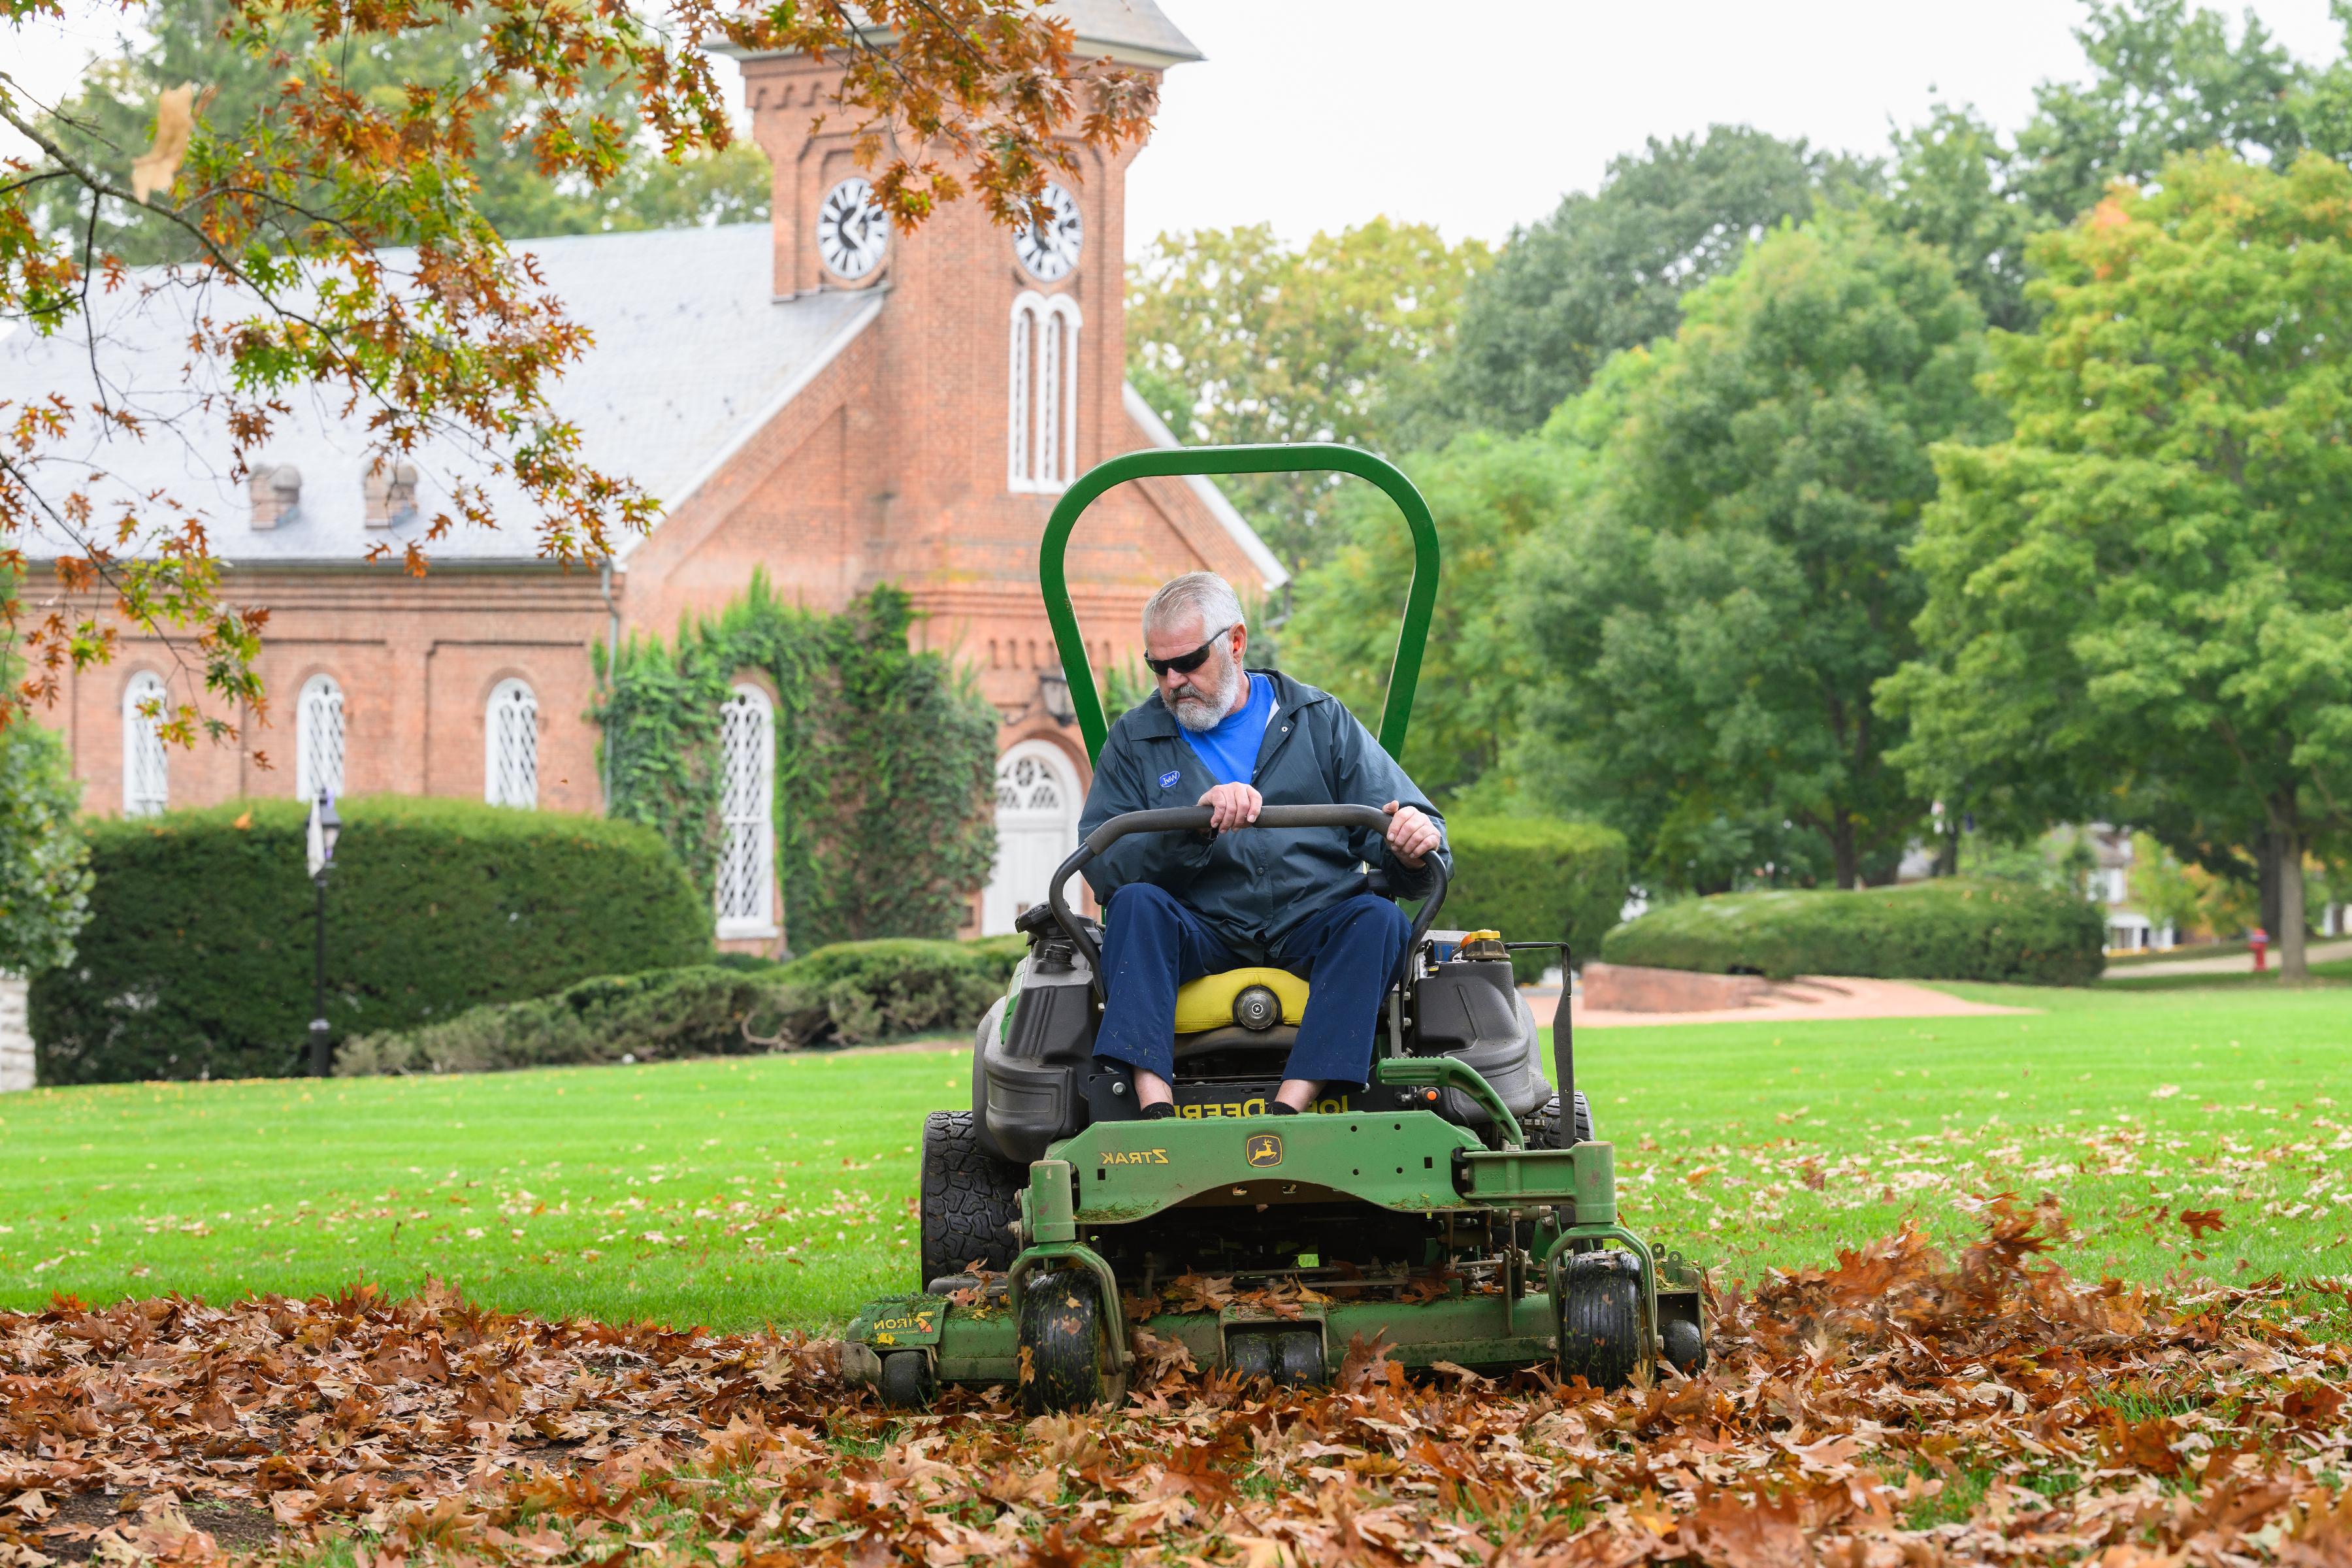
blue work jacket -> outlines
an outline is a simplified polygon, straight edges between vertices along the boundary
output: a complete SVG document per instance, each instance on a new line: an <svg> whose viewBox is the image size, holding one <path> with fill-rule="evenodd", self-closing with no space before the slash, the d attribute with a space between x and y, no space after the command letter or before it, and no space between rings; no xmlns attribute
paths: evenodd
<svg viewBox="0 0 2352 1568"><path fill-rule="evenodd" d="M1392 892L1420 898L1434 885L1430 868L1404 868L1377 833L1337 828L1264 829L1254 827L1208 837L1194 834L1133 835L1120 840L1088 864L1083 874L1100 900L1130 882L1155 883L1196 912L1246 962L1280 963L1285 936L1311 915L1367 889L1366 865L1381 865ZM1263 671L1273 682L1276 707L1261 742L1252 781L1267 805L1362 805L1379 808L1392 800L1420 808L1444 830L1443 819L1375 739L1337 698L1277 672ZM1176 721L1156 692L1114 722L1099 756L1079 826L1082 837L1114 816L1135 810L1193 805L1217 781L1181 733Z"/></svg>

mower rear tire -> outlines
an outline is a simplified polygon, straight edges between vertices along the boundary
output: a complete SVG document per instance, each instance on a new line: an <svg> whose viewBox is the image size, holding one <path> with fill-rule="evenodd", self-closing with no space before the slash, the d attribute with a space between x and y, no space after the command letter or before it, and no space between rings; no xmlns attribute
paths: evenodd
<svg viewBox="0 0 2352 1568"><path fill-rule="evenodd" d="M918 1349L887 1352L882 1358L878 1388L883 1405L889 1409L910 1410L929 1408L936 1394L936 1381L929 1354Z"/></svg>
<svg viewBox="0 0 2352 1568"><path fill-rule="evenodd" d="M934 1111L927 1117L923 1137L919 1184L920 1269L916 1289L926 1289L930 1279L966 1273L975 1262L993 1271L1008 1268L1018 1249L1016 1231L1025 1173L1019 1167L987 1152L980 1143L972 1111Z"/></svg>
<svg viewBox="0 0 2352 1568"><path fill-rule="evenodd" d="M1639 1268L1629 1253L1598 1251L1570 1256L1562 1274L1561 1300L1555 1305L1559 1318L1559 1374L1563 1383L1580 1375L1596 1390L1624 1387L1643 1361L1641 1340L1642 1295Z"/></svg>
<svg viewBox="0 0 2352 1568"><path fill-rule="evenodd" d="M1553 1131L1558 1126L1559 1101L1555 1094L1527 1123L1524 1129L1531 1147L1557 1147ZM1589 1102L1584 1093L1579 1090L1574 1097L1576 1117L1571 1142L1594 1142L1593 1121Z"/></svg>

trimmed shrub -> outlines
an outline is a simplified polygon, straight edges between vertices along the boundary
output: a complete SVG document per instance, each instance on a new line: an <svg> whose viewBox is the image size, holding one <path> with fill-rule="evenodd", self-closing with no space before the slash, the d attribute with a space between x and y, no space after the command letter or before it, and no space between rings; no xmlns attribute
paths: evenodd
<svg viewBox="0 0 2352 1568"><path fill-rule="evenodd" d="M1754 973L1781 980L1805 973L1879 978L1971 980L2045 984L2086 984L2102 972L2105 929L2101 912L2082 898L2014 883L1940 878L1903 887L1852 891L1788 890L1725 894L1669 904L1618 927L1602 941L1600 957L1610 963L1717 973Z"/></svg>
<svg viewBox="0 0 2352 1568"><path fill-rule="evenodd" d="M1622 912L1629 887L1628 847L1622 835L1606 826L1539 818L1470 818L1446 820L1455 868L1441 920L1449 929L1499 929L1507 941L1568 941L1579 963L1593 953ZM1514 970L1521 982L1533 981L1558 960L1558 953L1537 951L1513 954Z"/></svg>
<svg viewBox="0 0 2352 1568"><path fill-rule="evenodd" d="M712 942L710 908L656 832L635 824L450 800L386 797L351 799L327 896L328 1018L338 1037L408 1027L485 1004L548 994L582 980L706 962ZM291 1068L311 1016L315 894L304 869L305 803L258 799L153 817L89 823L94 889L76 962L35 980L30 1006L41 1081L50 1084L285 1074Z"/></svg>
<svg viewBox="0 0 2352 1568"><path fill-rule="evenodd" d="M964 942L908 939L835 944L788 963L752 970L716 963L582 982L555 995L475 1009L447 1021L350 1040L338 1053L337 1075L474 1071L725 1055L870 1042L895 1037L971 1029L1003 989L1024 947L1018 937Z"/></svg>
<svg viewBox="0 0 2352 1568"><path fill-rule="evenodd" d="M779 1023L779 986L772 977L712 964L584 980L550 996L475 1008L450 1019L404 1031L359 1036L338 1047L336 1076L487 1071L538 1067L727 1055L765 1051Z"/></svg>

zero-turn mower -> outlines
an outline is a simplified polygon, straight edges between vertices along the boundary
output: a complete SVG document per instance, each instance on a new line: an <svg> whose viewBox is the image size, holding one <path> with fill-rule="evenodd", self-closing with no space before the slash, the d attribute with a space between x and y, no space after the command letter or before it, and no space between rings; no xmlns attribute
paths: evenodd
<svg viewBox="0 0 2352 1568"><path fill-rule="evenodd" d="M1203 831L1208 809L1135 811L1106 821L1055 870L1047 902L1022 915L1028 953L976 1033L971 1107L929 1115L921 1152L919 1290L869 1304L848 1330L844 1369L898 1407L925 1405L941 1384L1013 1384L1030 1413L1118 1401L1137 1363L1129 1321L1187 1347L1195 1364L1297 1384L1328 1382L1359 1336L1409 1368L1439 1363L1497 1372L1549 1363L1560 1378L1619 1386L1664 1358L1686 1373L1704 1363L1706 1333L1698 1270L1675 1256L1661 1257L1619 1220L1611 1143L1599 1141L1574 1073L1564 942L1434 928L1445 897L1444 873L1414 918L1404 972L1388 991L1369 1086L1327 1095L1308 1115L1266 1115L1306 1000L1307 984L1279 968L1245 969L1202 977L1178 993L1174 1118L1138 1119L1127 1072L1097 1064L1091 1048L1103 1002L1098 926L1068 905L1065 884L1113 842L1130 834ZM1044 594L1088 755L1097 756L1108 731L1064 576L1064 547L1081 512L1113 485L1151 476L1328 470L1354 474L1381 487L1405 515L1416 562L1378 740L1392 757L1401 752L1437 584L1439 548L1426 502L1393 466L1353 447L1304 444L1144 451L1110 459L1077 480L1054 510L1040 550ZM1553 948L1564 971L1547 1082L1534 1016L1513 981L1513 950ZM1386 828L1383 814L1364 805L1276 805L1245 832L1328 826Z"/></svg>

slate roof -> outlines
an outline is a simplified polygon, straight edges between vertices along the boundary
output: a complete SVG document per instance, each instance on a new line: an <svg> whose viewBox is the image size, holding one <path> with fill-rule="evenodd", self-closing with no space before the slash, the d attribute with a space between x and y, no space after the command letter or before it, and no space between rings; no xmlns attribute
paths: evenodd
<svg viewBox="0 0 2352 1568"><path fill-rule="evenodd" d="M782 301L772 298L772 235L765 222L709 228L535 239L516 246L539 258L546 283L596 341L554 387L555 412L579 426L588 459L604 471L627 475L667 507L676 507L869 323L884 305L881 290L823 292ZM41 488L61 495L98 464L119 477L96 489L102 518L107 498L160 489L205 517L215 555L236 563L352 562L380 542L399 550L445 504L450 474L480 475L473 451L456 443L419 451L418 521L388 529L364 525L364 424L338 417L333 402L302 394L254 461L294 465L301 471L300 516L269 530L253 529L247 487L226 480L226 426L183 384L187 296L169 289L142 298L139 285L159 275L135 272L121 293L90 300L100 329L96 355L112 388L129 388L131 407L175 415L174 429L100 439L94 421L77 420L74 445L45 448L72 460L47 464ZM78 330L44 339L21 328L0 340L0 404L20 405L56 391L84 405L93 395L89 347ZM535 560L534 511L511 483L490 487L499 530L460 530L429 548L436 563ZM65 551L58 540L25 540L27 554L40 560ZM214 320L233 319L233 302L215 296L209 309Z"/></svg>
<svg viewBox="0 0 2352 1568"><path fill-rule="evenodd" d="M1151 0L1054 0L1045 8L1070 21L1084 52L1087 46L1129 63L1164 67L1204 58L1201 52Z"/></svg>

